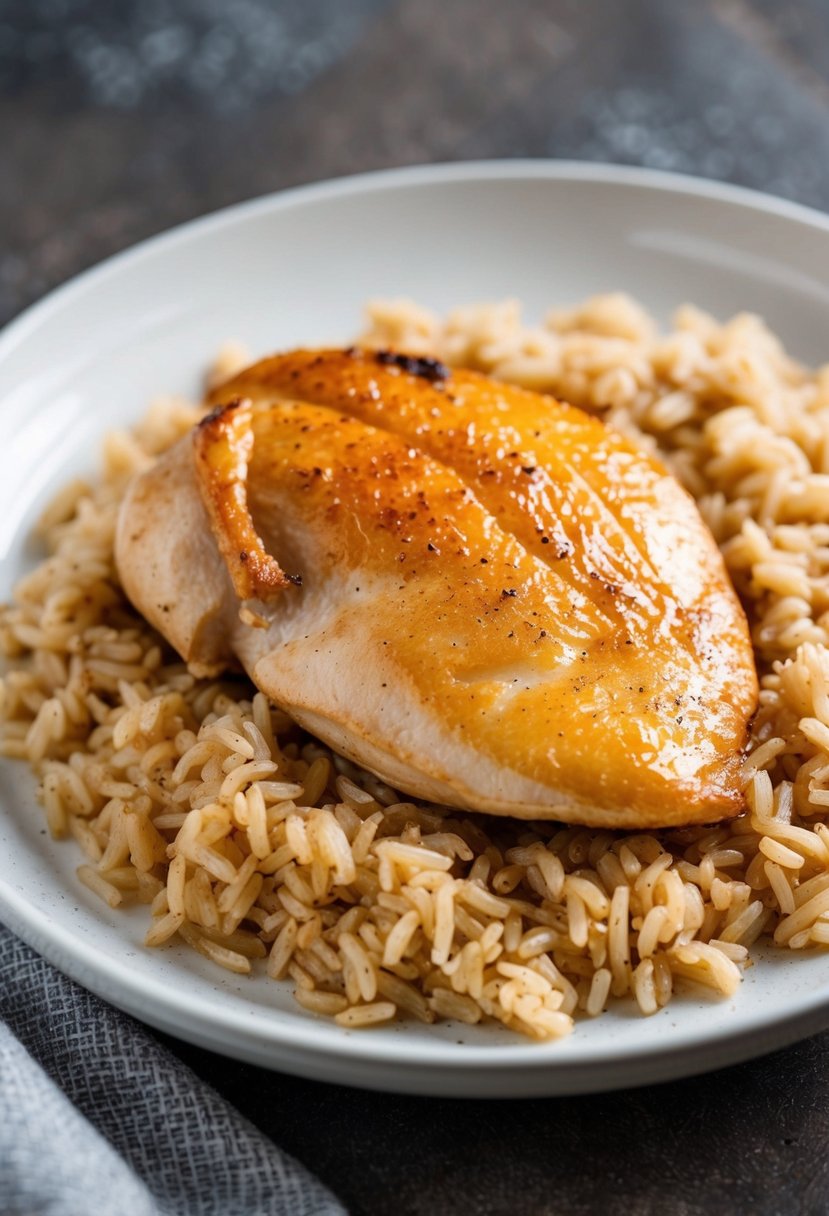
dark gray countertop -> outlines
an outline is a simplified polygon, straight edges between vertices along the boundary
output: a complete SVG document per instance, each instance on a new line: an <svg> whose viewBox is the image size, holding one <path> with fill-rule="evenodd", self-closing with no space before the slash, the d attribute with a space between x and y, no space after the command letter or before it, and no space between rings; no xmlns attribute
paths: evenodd
<svg viewBox="0 0 829 1216"><path fill-rule="evenodd" d="M389 165L494 156L558 156L641 164L738 181L829 210L829 2L819 0L288 0L0 0L0 322L87 265L151 233L234 201L306 181ZM572 1214L825 1213L829 1206L829 1034L764 1059L703 1078L615 1095L507 1103L436 1101L370 1094L278 1076L169 1041L173 1049L285 1147L312 1166L357 1214L531 1216Z"/></svg>

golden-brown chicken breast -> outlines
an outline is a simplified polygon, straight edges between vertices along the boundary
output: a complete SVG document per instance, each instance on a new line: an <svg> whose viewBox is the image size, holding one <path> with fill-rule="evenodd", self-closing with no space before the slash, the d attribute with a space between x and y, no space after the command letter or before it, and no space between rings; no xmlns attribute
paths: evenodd
<svg viewBox="0 0 829 1216"><path fill-rule="evenodd" d="M747 627L715 545L689 496L658 463L581 411L481 376L387 353L352 350L292 353L258 363L213 393L214 414L134 482L121 510L116 546L119 570L128 596L197 671L213 672L238 659L259 687L311 732L407 793L474 810L619 828L646 828L716 820L741 810L740 760L758 688Z"/></svg>

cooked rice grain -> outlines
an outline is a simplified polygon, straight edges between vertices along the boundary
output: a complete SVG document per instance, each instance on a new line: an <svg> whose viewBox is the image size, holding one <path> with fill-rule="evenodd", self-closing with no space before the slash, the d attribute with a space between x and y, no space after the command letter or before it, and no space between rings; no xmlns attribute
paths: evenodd
<svg viewBox="0 0 829 1216"><path fill-rule="evenodd" d="M622 834L477 817L412 802L305 736L243 680L196 680L126 602L113 565L116 512L127 481L192 425L199 411L175 399L158 402L134 433L109 436L99 485L75 482L62 490L40 524L49 555L18 587L0 617L0 643L9 663L0 687L1 753L29 760L40 778L40 795L53 836L72 835L87 856L78 879L112 907L137 901L149 904L148 946L180 941L219 965L244 975L261 959L272 979L292 978L301 1007L350 1027L368 1026L403 1015L473 1024L487 1017L537 1039L564 1036L578 1013L598 1017L615 998L631 997L644 1015L656 1013L684 980L729 997L758 936L793 949L829 944L829 456L829 367L812 373L795 364L757 318L742 315L722 325L692 307L679 310L673 332L664 335L636 303L616 294L552 313L538 326L524 325L517 302L463 308L443 319L408 302L372 304L366 341L482 370L561 397L595 413L662 456L698 500L749 614L763 690L745 775L749 812L727 825L660 834ZM209 378L215 384L240 364L241 352L229 348Z"/></svg>

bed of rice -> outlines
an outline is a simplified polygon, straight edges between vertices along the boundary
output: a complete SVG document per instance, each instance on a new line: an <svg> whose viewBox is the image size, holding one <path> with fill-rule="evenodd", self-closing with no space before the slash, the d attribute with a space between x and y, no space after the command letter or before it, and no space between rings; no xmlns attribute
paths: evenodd
<svg viewBox="0 0 829 1216"><path fill-rule="evenodd" d="M749 613L763 687L746 773L748 813L722 826L660 834L623 834L471 816L411 802L303 735L244 680L197 681L125 601L113 565L113 525L126 480L192 424L199 411L181 401L160 401L134 433L108 437L101 482L66 486L42 522L48 558L20 583L0 618L0 641L8 661L0 692L2 752L32 763L51 833L74 838L87 857L77 877L112 907L137 901L148 906L148 947L180 942L241 975L260 964L273 979L290 979L300 1006L355 1028L403 1016L474 1023L489 1018L539 1039L567 1035L578 1015L597 1016L616 998L632 997L643 1014L653 1013L689 984L726 997L735 992L752 946L761 936L794 951L829 942L829 368L810 373L791 361L759 319L742 315L723 325L687 306L664 335L630 298L603 296L528 327L516 302L469 307L441 319L408 301L372 304L365 341L491 372L596 412L660 453L697 498ZM231 352L217 374L233 371Z"/></svg>

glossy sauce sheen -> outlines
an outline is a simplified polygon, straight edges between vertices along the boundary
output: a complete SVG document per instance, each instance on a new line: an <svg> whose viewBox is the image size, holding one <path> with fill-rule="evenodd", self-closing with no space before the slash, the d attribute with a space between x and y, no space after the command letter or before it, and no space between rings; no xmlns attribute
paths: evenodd
<svg viewBox="0 0 829 1216"><path fill-rule="evenodd" d="M718 551L690 498L655 461L587 415L544 397L425 361L359 351L297 352L257 364L214 393L213 404L251 400L252 453L246 473L247 503L258 540L298 585L264 593L266 629L240 624L228 606L239 603L227 579L208 596L226 625L221 634L228 653L198 653L197 603L184 602L180 623L156 611L139 577L162 524L153 520L152 487L169 462L180 487L192 475L193 445L188 439L149 472L122 514L118 553L129 595L190 660L219 666L237 654L258 685L311 729L406 791L473 809L615 827L648 827L715 820L742 809L738 769L758 689L747 628ZM222 492L201 488L207 530L222 530L213 502ZM122 541L137 515L143 520L139 545ZM229 565L233 541L218 535Z"/></svg>

